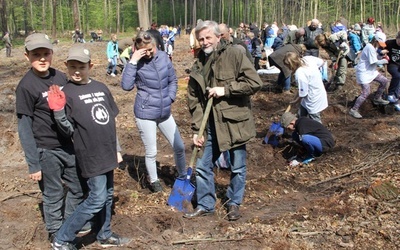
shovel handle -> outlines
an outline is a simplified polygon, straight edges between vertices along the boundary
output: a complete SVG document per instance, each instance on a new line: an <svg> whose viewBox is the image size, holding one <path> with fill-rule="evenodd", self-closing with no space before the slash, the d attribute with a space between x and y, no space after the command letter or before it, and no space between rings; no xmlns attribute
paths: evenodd
<svg viewBox="0 0 400 250"><path fill-rule="evenodd" d="M290 112L291 108L291 104L289 104L285 111L285 113L288 112Z"/></svg>
<svg viewBox="0 0 400 250"><path fill-rule="evenodd" d="M213 97L212 97L208 100L207 104L200 127L198 134L199 138L200 137L203 135L207 122L212 105L213 99ZM193 167L197 155L198 149L198 148L199 147L195 146L194 147L191 158L189 163L189 167Z"/></svg>

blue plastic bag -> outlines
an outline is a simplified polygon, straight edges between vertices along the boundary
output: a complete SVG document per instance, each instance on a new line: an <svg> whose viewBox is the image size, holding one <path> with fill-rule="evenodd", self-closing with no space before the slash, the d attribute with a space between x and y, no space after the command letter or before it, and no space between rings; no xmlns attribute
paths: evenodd
<svg viewBox="0 0 400 250"><path fill-rule="evenodd" d="M320 67L320 70L323 82L324 81L328 81L328 68L326 60L323 65L323 66Z"/></svg>
<svg viewBox="0 0 400 250"><path fill-rule="evenodd" d="M215 162L215 166L217 166L219 168L230 168L231 166L230 155L229 151L225 151L223 152L222 152L218 159Z"/></svg>
<svg viewBox="0 0 400 250"><path fill-rule="evenodd" d="M273 122L270 126L266 136L265 137L263 143L272 145L273 146L277 146L279 143L280 134L281 136L284 132L284 129L281 124L280 122Z"/></svg>

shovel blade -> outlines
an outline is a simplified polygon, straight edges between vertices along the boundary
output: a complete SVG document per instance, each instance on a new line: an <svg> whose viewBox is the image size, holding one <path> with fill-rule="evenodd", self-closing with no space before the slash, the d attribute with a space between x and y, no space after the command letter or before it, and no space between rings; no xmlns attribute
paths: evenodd
<svg viewBox="0 0 400 250"><path fill-rule="evenodd" d="M170 194L167 204L173 207L182 212L186 212L190 211L191 207L191 200L193 196L195 190L195 186L190 182L191 170L188 169L188 178L184 179L179 179L181 178L176 179Z"/></svg>

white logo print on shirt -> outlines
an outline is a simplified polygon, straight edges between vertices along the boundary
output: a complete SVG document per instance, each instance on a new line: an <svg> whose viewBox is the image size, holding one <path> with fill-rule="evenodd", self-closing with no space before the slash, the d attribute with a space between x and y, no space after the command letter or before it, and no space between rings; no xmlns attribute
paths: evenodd
<svg viewBox="0 0 400 250"><path fill-rule="evenodd" d="M103 105L99 103L100 104L96 104L92 107L92 111L91 112L93 120L97 123L101 125L105 125L108 124L109 120L109 114L107 110Z"/></svg>

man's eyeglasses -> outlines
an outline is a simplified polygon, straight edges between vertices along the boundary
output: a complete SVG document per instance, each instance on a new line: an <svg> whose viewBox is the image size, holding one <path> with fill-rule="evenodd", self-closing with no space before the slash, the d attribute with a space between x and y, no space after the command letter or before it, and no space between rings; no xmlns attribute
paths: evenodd
<svg viewBox="0 0 400 250"><path fill-rule="evenodd" d="M142 39L141 37L136 38L135 42L138 44L143 43L141 42L146 43L150 43L151 41L151 36L148 34L144 34Z"/></svg>

